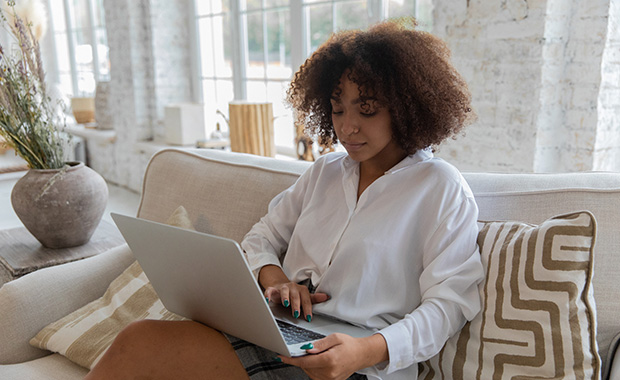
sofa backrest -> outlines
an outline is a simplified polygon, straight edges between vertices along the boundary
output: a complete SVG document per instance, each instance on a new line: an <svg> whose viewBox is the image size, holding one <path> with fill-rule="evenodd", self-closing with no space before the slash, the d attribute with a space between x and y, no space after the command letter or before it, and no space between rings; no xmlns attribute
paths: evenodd
<svg viewBox="0 0 620 380"><path fill-rule="evenodd" d="M141 202L138 213L139 217L164 223L177 207L185 206L197 230L233 239L239 242L249 230L267 211L270 200L276 195L294 183L298 177L310 164L305 162L276 160L253 155L203 149L185 150L166 149L155 154L150 161L144 178Z"/></svg>
<svg viewBox="0 0 620 380"><path fill-rule="evenodd" d="M180 204L186 208L197 230L241 241L246 232L266 213L269 202L274 196L294 183L297 178L311 164L299 161L285 161L251 155L204 149L185 151L171 149L159 152L151 159L144 178L142 198L138 216L163 223ZM594 289L597 309L598 331L597 337L601 358L605 361L609 345L615 335L620 332L620 303L617 299L618 284L616 277L620 271L620 173L513 174L480 173L463 173L473 191L480 209L480 220L513 220L537 224L553 216L574 211L589 210L597 218L597 237L595 251Z"/></svg>

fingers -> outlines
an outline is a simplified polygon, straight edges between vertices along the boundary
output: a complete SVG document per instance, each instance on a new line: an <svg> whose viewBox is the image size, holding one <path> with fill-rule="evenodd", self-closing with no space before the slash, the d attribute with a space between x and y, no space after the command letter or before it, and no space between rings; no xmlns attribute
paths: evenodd
<svg viewBox="0 0 620 380"><path fill-rule="evenodd" d="M281 287L280 287L279 291L282 305L285 307L289 307L290 305L290 291L289 287L285 286Z"/></svg>
<svg viewBox="0 0 620 380"><path fill-rule="evenodd" d="M330 360L334 359L329 356L317 355L342 344L343 334L332 334L324 338L316 341L312 343L313 348L305 350L311 355L291 358L282 356L278 356L287 364L294 365L305 369L320 368L331 365Z"/></svg>
<svg viewBox="0 0 620 380"><path fill-rule="evenodd" d="M316 341L312 342L313 348L308 350L306 351L310 354L317 354L328 350L342 343L342 334L335 333L329 335L326 337Z"/></svg>
<svg viewBox="0 0 620 380"><path fill-rule="evenodd" d="M293 283L288 283L266 288L264 294L266 299L271 302L280 303L285 307L290 307L292 316L295 318L303 317L306 321L311 321L312 317L312 306L313 300L308 290L305 286ZM322 302L328 297L323 294L323 296L319 295L317 299Z"/></svg>
<svg viewBox="0 0 620 380"><path fill-rule="evenodd" d="M264 295L267 301L276 302L276 303L281 301L280 293L279 290L273 287L270 287L265 290Z"/></svg>
<svg viewBox="0 0 620 380"><path fill-rule="evenodd" d="M325 293L315 293L310 295L311 300L312 304L325 302L326 301L330 299L330 297Z"/></svg>

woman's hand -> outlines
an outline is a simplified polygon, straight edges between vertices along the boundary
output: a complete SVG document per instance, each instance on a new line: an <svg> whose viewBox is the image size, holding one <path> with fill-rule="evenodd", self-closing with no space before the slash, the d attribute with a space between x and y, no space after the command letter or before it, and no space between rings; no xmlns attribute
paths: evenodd
<svg viewBox="0 0 620 380"><path fill-rule="evenodd" d="M315 347L306 351L311 355L293 358L278 356L284 363L300 367L312 380L323 380L346 379L358 370L389 360L387 345L382 335L377 334L364 338L354 338L348 335L335 333L313 343Z"/></svg>
<svg viewBox="0 0 620 380"><path fill-rule="evenodd" d="M308 287L291 282L278 266L269 265L262 268L259 274L259 281L265 289L264 294L267 300L282 304L285 307L290 307L293 318L298 318L303 315L304 319L310 322L312 318L312 304L323 302L329 299L328 295L324 293L309 294Z"/></svg>

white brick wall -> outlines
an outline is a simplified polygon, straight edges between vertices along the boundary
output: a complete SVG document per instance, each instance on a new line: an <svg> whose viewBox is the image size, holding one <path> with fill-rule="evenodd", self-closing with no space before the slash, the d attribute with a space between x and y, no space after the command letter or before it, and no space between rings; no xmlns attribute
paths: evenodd
<svg viewBox="0 0 620 380"><path fill-rule="evenodd" d="M601 169L604 161L608 170L619 170L620 160L604 160L612 154L620 156L620 136L616 137L618 108L618 99L612 85L618 81L612 76L620 69L612 57L603 60L603 51L612 49L618 38L605 38L614 30L617 35L618 1L612 0L611 11L609 0L510 0L502 2L435 0L435 34L446 40L453 52L454 62L470 85L479 120L466 131L466 137L451 141L441 147L438 155L450 160L463 170L517 171L571 171ZM606 65L602 73L601 64Z"/></svg>
<svg viewBox="0 0 620 380"><path fill-rule="evenodd" d="M163 109L168 103L189 101L191 92L189 28L191 1L138 0L134 1L118 0L104 0L108 42L110 49L111 73L109 101L113 112L112 118L117 136L116 143L94 141L88 144L90 165L108 180L138 191L141 189L141 180L152 151L135 147L137 142L163 139Z"/></svg>
<svg viewBox="0 0 620 380"><path fill-rule="evenodd" d="M609 19L605 49L602 61L600 93L598 99L598 123L599 127L594 155L593 170L605 170L620 171L620 0L610 0Z"/></svg>
<svg viewBox="0 0 620 380"><path fill-rule="evenodd" d="M440 147L438 154L464 170L514 172L596 170L620 170L620 30L620 0L434 0L434 33L446 41L453 53L453 61L470 85L479 120L454 141L449 141ZM114 110L114 122L118 136L116 143L89 147L93 167L111 181L139 190L143 171L151 153L135 147L137 142L153 139L158 142L163 136L163 109L169 103L189 101L192 95L190 22L191 0L172 1L162 0L104 0L111 64L110 100Z"/></svg>

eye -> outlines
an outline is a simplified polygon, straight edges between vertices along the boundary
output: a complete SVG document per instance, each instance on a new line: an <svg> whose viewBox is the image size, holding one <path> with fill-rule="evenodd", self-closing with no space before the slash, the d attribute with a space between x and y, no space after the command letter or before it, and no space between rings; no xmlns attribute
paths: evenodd
<svg viewBox="0 0 620 380"><path fill-rule="evenodd" d="M366 111L367 112L361 112L360 114L365 117L371 117L376 115L378 113L375 111L370 112Z"/></svg>
<svg viewBox="0 0 620 380"><path fill-rule="evenodd" d="M332 114L335 115L339 115L343 113L343 111L342 110L332 109Z"/></svg>

